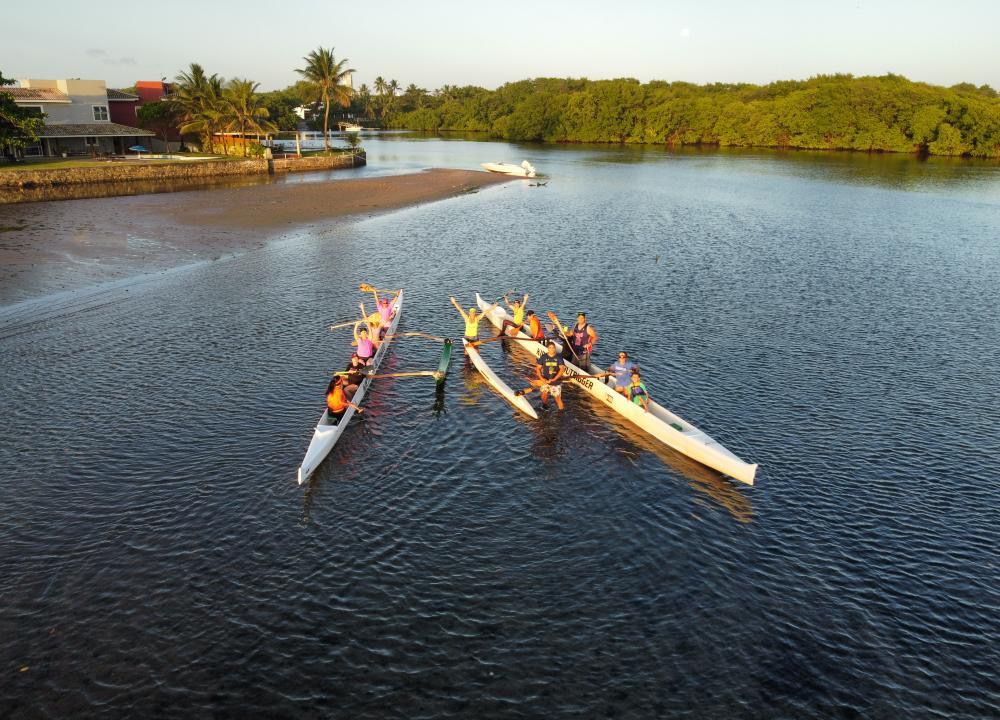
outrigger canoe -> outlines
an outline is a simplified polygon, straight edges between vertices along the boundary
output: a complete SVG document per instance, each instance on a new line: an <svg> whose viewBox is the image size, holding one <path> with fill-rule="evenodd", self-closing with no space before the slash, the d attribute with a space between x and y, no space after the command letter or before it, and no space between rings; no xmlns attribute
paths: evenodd
<svg viewBox="0 0 1000 720"><path fill-rule="evenodd" d="M590 378L574 381L575 384L662 443L699 462L741 482L752 485L758 465L745 462L702 430L651 400L647 412L616 391L608 384L597 379ZM513 320L500 306L493 307L477 293L477 303L483 314L497 329L502 329L504 319ZM519 332L517 344L538 357L547 351L540 342L533 341L523 332ZM585 370L566 360L566 376L599 374L603 370L591 363ZM561 353L562 344L556 341Z"/></svg>
<svg viewBox="0 0 1000 720"><path fill-rule="evenodd" d="M495 390L506 400L517 409L533 419L538 419L538 414L525 397L517 395L489 366L483 359L476 348L468 341L463 339L466 352L475 367Z"/></svg>
<svg viewBox="0 0 1000 720"><path fill-rule="evenodd" d="M315 429L313 436L301 465L298 469L297 476L298 484L303 484L330 453L356 412L353 407L348 407L339 420L331 423L329 413L325 409ZM393 306L394 314L389 323L386 335L393 334L400 320L402 309L403 293L401 289L396 295ZM380 342L369 370L373 375L390 347L389 341ZM359 385L357 391L351 400L356 405L361 403L372 381L372 378L365 378Z"/></svg>

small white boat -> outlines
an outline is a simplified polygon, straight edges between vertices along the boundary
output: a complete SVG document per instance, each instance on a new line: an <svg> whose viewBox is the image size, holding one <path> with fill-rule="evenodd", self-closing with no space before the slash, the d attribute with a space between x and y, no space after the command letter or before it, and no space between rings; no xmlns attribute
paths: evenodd
<svg viewBox="0 0 1000 720"><path fill-rule="evenodd" d="M721 444L687 421L653 401L648 404L648 412L632 402L601 380L589 378L573 382L578 386L659 441L679 452L738 481L753 485L757 465L745 462ZM488 320L497 328L502 328L503 319L511 319L504 309L498 306L492 306L477 293L477 305ZM516 344L538 357L547 351L541 343L532 341L525 333L519 332L517 337L524 339ZM567 360L565 376L598 374L603 371L592 363L583 370Z"/></svg>
<svg viewBox="0 0 1000 720"><path fill-rule="evenodd" d="M303 484L329 454L356 412L353 407L348 407L336 424L331 424L328 412L325 408L317 425L306 453L297 473L298 485ZM386 335L393 334L400 320L403 300L403 291L399 290L394 302L394 314L389 324ZM391 342L381 342L370 366L370 373L374 374L388 350ZM356 405L361 403L372 381L372 378L365 378L360 384L357 391L351 400Z"/></svg>
<svg viewBox="0 0 1000 720"><path fill-rule="evenodd" d="M347 123L342 126L343 132L348 133L360 133L364 128L359 125L351 123Z"/></svg>
<svg viewBox="0 0 1000 720"><path fill-rule="evenodd" d="M482 163L481 166L488 171L503 174L515 176L532 178L536 177L536 169L526 160L519 165L502 162L492 163Z"/></svg>
<svg viewBox="0 0 1000 720"><path fill-rule="evenodd" d="M506 400L517 409L533 419L539 419L535 410L525 397L517 395L488 365L483 359L476 348L470 344L468 340L463 339L464 346L469 357L476 368L493 388Z"/></svg>

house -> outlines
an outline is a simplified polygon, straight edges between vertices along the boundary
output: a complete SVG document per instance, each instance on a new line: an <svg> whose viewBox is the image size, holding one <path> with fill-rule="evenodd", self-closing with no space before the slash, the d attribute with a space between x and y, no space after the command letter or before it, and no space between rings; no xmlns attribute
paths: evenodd
<svg viewBox="0 0 1000 720"><path fill-rule="evenodd" d="M17 88L5 88L18 106L31 109L45 116L45 123L37 143L25 148L25 156L124 154L129 147L146 142L154 133L133 126L138 97L107 89L104 80L58 79L21 79ZM130 123L116 121L112 116L112 105L116 118L129 119Z"/></svg>
<svg viewBox="0 0 1000 720"><path fill-rule="evenodd" d="M126 93L119 90L111 89L106 90L111 122L125 125L134 126L138 126L138 119L137 112L139 104L139 96Z"/></svg>
<svg viewBox="0 0 1000 720"><path fill-rule="evenodd" d="M139 98L139 106L162 100L173 92L173 84L162 81L138 81L135 83L136 93Z"/></svg>

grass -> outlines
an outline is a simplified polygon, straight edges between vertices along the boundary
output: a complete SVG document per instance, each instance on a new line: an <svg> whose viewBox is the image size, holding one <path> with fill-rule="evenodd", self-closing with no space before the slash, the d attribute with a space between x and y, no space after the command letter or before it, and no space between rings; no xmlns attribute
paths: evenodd
<svg viewBox="0 0 1000 720"><path fill-rule="evenodd" d="M133 165L138 161L133 159L125 160L114 160L85 158L75 159L49 158L38 160L28 160L14 164L8 163L0 163L0 172L7 172L92 167L107 167L123 165ZM186 156L207 158L205 160L239 160L246 159L241 156L221 156L205 153L182 153ZM183 160L154 159L141 162L159 165L188 164Z"/></svg>

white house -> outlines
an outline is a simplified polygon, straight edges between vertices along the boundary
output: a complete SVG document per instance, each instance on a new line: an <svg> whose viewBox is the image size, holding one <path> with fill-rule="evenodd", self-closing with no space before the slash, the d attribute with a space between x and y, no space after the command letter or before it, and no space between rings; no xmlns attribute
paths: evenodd
<svg viewBox="0 0 1000 720"><path fill-rule="evenodd" d="M124 154L129 147L146 142L154 136L153 132L111 121L110 101L120 102L131 97L114 90L107 90L104 80L61 79L57 80L37 79L21 79L17 88L5 88L4 92L11 94L18 106L32 109L45 116L44 126L37 143L25 149L25 154L39 156L114 154Z"/></svg>

